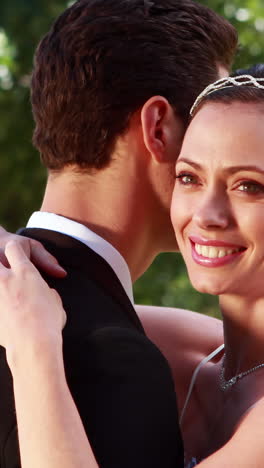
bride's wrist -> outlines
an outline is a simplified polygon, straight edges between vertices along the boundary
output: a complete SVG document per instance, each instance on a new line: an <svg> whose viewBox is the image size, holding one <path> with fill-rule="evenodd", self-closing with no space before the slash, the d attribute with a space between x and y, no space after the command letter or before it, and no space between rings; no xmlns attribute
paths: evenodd
<svg viewBox="0 0 264 468"><path fill-rule="evenodd" d="M54 334L46 337L41 336L36 339L32 339L32 337L24 337L23 341L19 340L13 341L12 345L8 346L6 350L6 358L12 374L18 373L22 370L24 373L26 368L30 369L31 368L37 366L53 364L57 365L61 363L63 366L62 339L62 335Z"/></svg>

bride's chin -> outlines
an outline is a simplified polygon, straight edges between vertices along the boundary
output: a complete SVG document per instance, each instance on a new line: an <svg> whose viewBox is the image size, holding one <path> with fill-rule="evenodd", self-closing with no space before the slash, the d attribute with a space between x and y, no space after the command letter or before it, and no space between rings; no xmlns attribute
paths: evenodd
<svg viewBox="0 0 264 468"><path fill-rule="evenodd" d="M226 293L226 288L222 286L224 285L213 282L211 283L208 281L192 281L192 278L191 281L192 285L198 292L216 296Z"/></svg>

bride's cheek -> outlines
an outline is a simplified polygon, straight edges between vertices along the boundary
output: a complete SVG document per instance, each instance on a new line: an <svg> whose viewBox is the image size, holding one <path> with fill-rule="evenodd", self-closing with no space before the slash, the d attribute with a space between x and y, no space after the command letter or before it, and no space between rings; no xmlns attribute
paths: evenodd
<svg viewBox="0 0 264 468"><path fill-rule="evenodd" d="M186 219L184 212L184 207L179 205L180 204L176 203L172 206L171 213L171 219L175 234L177 238L180 236L182 228L185 223L185 219Z"/></svg>
<svg viewBox="0 0 264 468"><path fill-rule="evenodd" d="M171 217L173 225L178 228L179 225L186 223L191 216L195 205L195 200L193 196L189 193L187 194L183 193L180 189L175 189L174 192L171 205Z"/></svg>

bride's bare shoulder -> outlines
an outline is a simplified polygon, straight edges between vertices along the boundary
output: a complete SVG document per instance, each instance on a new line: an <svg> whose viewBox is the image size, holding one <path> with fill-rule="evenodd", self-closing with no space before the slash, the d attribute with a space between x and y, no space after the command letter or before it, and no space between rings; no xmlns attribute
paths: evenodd
<svg viewBox="0 0 264 468"><path fill-rule="evenodd" d="M149 337L155 341L163 341L174 348L193 352L195 351L201 354L208 354L223 342L223 337L222 322L218 319L195 312L183 309L162 307L136 305L136 310Z"/></svg>

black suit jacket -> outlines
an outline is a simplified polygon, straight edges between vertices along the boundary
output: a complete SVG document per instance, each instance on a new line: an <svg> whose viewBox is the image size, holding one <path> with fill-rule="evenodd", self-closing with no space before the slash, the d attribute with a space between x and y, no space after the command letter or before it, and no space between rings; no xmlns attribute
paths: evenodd
<svg viewBox="0 0 264 468"><path fill-rule="evenodd" d="M63 332L64 358L67 381L100 467L105 468L178 468L183 467L183 454L173 382L167 362L161 353L147 338L138 317L116 275L106 261L82 243L66 235L43 229L23 229L20 234L40 240L67 271L69 275L64 279L44 278L60 293L67 315L67 323ZM20 468L12 379L6 360L4 348L0 348L0 468Z"/></svg>

